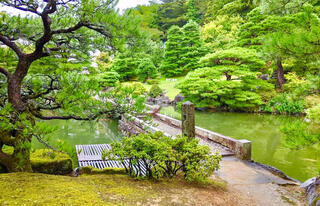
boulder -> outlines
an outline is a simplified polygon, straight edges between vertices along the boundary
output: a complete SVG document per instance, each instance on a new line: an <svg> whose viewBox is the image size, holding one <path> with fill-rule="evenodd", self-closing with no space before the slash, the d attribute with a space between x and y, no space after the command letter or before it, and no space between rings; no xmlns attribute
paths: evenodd
<svg viewBox="0 0 320 206"><path fill-rule="evenodd" d="M173 103L175 103L175 104L179 102L182 102L185 98L183 95L179 94L175 96Z"/></svg>

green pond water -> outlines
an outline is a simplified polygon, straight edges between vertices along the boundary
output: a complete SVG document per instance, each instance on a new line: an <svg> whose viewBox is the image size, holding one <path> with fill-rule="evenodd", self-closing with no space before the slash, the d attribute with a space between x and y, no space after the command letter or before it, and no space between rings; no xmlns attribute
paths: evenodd
<svg viewBox="0 0 320 206"><path fill-rule="evenodd" d="M275 167L287 174L287 175L300 181L304 181L309 178L319 174L320 166L320 144L315 145L299 150L290 150L283 145L283 138L280 129L286 122L303 121L303 118L299 117L261 114L220 112L216 113L200 112L196 112L195 118L197 126L237 139L246 139L252 141L252 160ZM162 108L161 113L180 119L180 114L173 109L173 107Z"/></svg>
<svg viewBox="0 0 320 206"><path fill-rule="evenodd" d="M289 149L283 146L283 138L280 129L282 125L289 121L302 121L303 119L298 117L280 116L261 114L233 113L225 113L221 112L217 113L196 112L196 125L215 132L238 139L247 139L252 141L252 155L254 160L277 168L284 172L291 177L303 181L318 174L320 169L320 145L314 145L298 151ZM95 144L110 143L121 139L122 135L118 130L118 125L117 121L112 121L102 120L98 122L77 121L71 120L52 120L45 123L58 129L51 135L49 142L54 145L58 139L64 140L72 147L77 144ZM180 118L180 114L171 107L165 107L161 112L175 118ZM44 147L39 143L33 140L33 147L38 148Z"/></svg>
<svg viewBox="0 0 320 206"><path fill-rule="evenodd" d="M56 145L58 139L62 140L68 144L69 146L74 148L75 145L82 144L108 144L114 141L120 140L123 135L121 133L118 129L118 122L111 120L100 120L99 122L89 121L64 120L52 120L50 121L46 121L44 122L52 127L56 128L55 132L49 135L49 142L52 145ZM33 145L34 148L41 148L43 147L38 141L34 140Z"/></svg>

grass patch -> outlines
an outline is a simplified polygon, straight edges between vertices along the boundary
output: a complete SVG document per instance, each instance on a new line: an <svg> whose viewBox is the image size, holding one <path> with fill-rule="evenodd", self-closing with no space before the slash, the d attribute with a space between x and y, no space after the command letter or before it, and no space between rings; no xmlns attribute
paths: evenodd
<svg viewBox="0 0 320 206"><path fill-rule="evenodd" d="M175 96L179 94L180 92L180 90L174 87L185 78L183 77L177 77L175 78L168 78L171 79L177 79L177 81L166 81L166 79L161 79L159 86L160 88L166 92L167 92L166 95L167 96L171 99L169 100L174 100Z"/></svg>
<svg viewBox="0 0 320 206"><path fill-rule="evenodd" d="M218 205L223 202L223 205L238 205L242 200L236 195L227 191L225 184L220 181L214 180L202 185L188 183L181 178L156 181L151 181L147 180L141 181L136 180L126 175L116 174L84 174L77 178L66 176L59 176L35 173L11 173L7 174L0 174L0 205Z"/></svg>
<svg viewBox="0 0 320 206"><path fill-rule="evenodd" d="M169 116L176 119L181 120L181 113L177 111L175 111L173 107L162 107L160 113L164 115Z"/></svg>

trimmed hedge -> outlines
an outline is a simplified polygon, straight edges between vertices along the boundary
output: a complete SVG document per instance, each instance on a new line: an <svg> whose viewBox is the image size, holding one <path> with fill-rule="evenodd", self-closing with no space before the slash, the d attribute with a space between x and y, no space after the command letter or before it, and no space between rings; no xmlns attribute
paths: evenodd
<svg viewBox="0 0 320 206"><path fill-rule="evenodd" d="M71 173L73 170L73 164L72 160L69 155L60 152L56 152L52 150L48 149L38 149L32 152L31 151L30 157L31 165L34 172L41 173L50 174L63 175ZM12 154L14 148L10 147L6 147L3 151L8 154ZM0 165L0 173L2 173L6 172L4 168Z"/></svg>
<svg viewBox="0 0 320 206"><path fill-rule="evenodd" d="M51 150L47 149L39 149L32 153L30 158L33 171L35 172L49 174L55 174L62 175L71 173L73 170L73 163L71 158L67 154L63 153L55 152Z"/></svg>

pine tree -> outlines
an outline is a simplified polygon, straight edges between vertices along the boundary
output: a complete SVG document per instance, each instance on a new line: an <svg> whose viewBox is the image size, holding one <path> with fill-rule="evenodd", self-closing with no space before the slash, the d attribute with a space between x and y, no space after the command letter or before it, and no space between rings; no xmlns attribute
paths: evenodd
<svg viewBox="0 0 320 206"><path fill-rule="evenodd" d="M183 72L186 73L197 68L198 68L198 63L201 57L204 56L205 52L203 47L203 43L201 39L201 35L199 25L195 22L191 20L182 28L183 36L182 43L181 41L182 47L182 54L181 56Z"/></svg>
<svg viewBox="0 0 320 206"><path fill-rule="evenodd" d="M162 73L169 77L174 76L180 75L183 71L181 59L182 57L182 46L181 42L183 37L183 34L181 30L178 26L173 26L169 29L168 34L168 40L165 45L165 57L162 64L160 69Z"/></svg>
<svg viewBox="0 0 320 206"><path fill-rule="evenodd" d="M187 12L186 17L187 15L188 20L192 20L198 22L199 22L198 11L199 10L196 6L196 4L195 0L188 0L187 3Z"/></svg>

